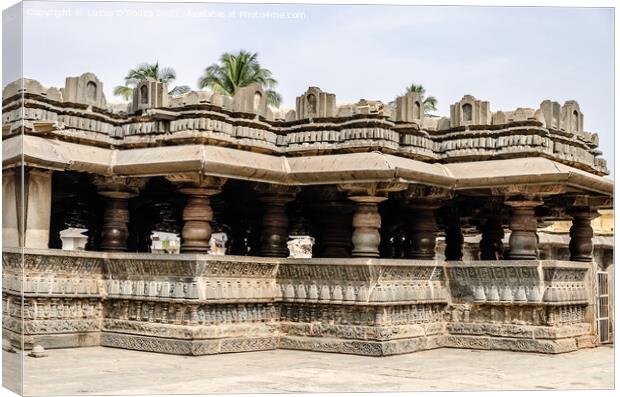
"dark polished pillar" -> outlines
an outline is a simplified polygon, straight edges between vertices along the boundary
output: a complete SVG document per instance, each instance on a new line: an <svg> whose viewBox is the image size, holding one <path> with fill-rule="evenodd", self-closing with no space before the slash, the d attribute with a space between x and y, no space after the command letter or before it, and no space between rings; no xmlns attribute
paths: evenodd
<svg viewBox="0 0 620 397"><path fill-rule="evenodd" d="M436 217L436 211L443 202L452 198L454 194L450 189L432 186L414 184L409 186L406 190L398 194L408 209L406 230L408 235L408 247L406 257L412 259L430 260L435 258L436 239L438 232Z"/></svg>
<svg viewBox="0 0 620 397"><path fill-rule="evenodd" d="M102 177L98 176L94 178L94 182L97 186L99 194L106 198L105 209L101 237L101 247L102 251L119 252L127 251L127 241L129 234L128 222L130 222L128 200L138 195L139 189L143 187L147 179L111 177Z"/></svg>
<svg viewBox="0 0 620 397"><path fill-rule="evenodd" d="M504 239L504 232L501 214L487 214L487 215L480 226L481 238L479 243L480 253L480 260L499 260L503 258L504 250L503 237Z"/></svg>
<svg viewBox="0 0 620 397"><path fill-rule="evenodd" d="M509 241L510 249L507 259L537 259L538 255L538 237L536 232L538 223L535 214L535 209L544 203L539 199L513 199L506 200L505 204L513 208L509 227L511 231Z"/></svg>
<svg viewBox="0 0 620 397"><path fill-rule="evenodd" d="M411 259L434 259L435 255L436 240L438 229L436 221L435 211L439 205L434 203L411 204L409 214L409 250L407 257Z"/></svg>
<svg viewBox="0 0 620 397"><path fill-rule="evenodd" d="M288 257L289 253L287 245L288 239L288 234L289 220L287 212L287 204L294 200L299 188L290 186L258 185L256 188L259 193L259 200L264 206L260 247L259 255L267 257Z"/></svg>
<svg viewBox="0 0 620 397"><path fill-rule="evenodd" d="M104 215L104 224L102 230L102 240L101 247L103 251L118 251L122 252L127 250L128 226L129 219L128 200L129 197L108 197L107 203Z"/></svg>
<svg viewBox="0 0 620 397"><path fill-rule="evenodd" d="M599 212L588 207L573 207L568 210L568 212L573 218L571 227L569 233L571 239L569 245L570 257L570 261L591 262L593 259L592 255L593 249L592 239L594 234L591 224L591 220L597 217Z"/></svg>
<svg viewBox="0 0 620 397"><path fill-rule="evenodd" d="M444 209L443 214L444 214L443 218L445 226L445 242L446 244L444 254L447 261L461 261L463 257L463 248L464 238L461 226L461 220L458 208L454 207L449 207Z"/></svg>
<svg viewBox="0 0 620 397"><path fill-rule="evenodd" d="M325 187L320 189L316 199L311 205L313 219L317 227L316 246L315 251L318 257L343 258L351 257L352 245L352 215L355 208L355 205L347 200L346 195L340 192L334 187Z"/></svg>

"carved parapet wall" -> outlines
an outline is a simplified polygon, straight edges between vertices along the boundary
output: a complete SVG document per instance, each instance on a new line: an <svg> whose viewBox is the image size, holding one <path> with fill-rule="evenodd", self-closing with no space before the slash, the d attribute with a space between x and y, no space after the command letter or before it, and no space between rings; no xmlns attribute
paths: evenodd
<svg viewBox="0 0 620 397"><path fill-rule="evenodd" d="M599 156L598 135L584 131L583 116L576 101L567 101L562 107L557 102L543 101L538 109L526 108L492 113L489 102L478 100L468 94L452 106L450 117L432 117L424 114L423 104L417 94L407 94L386 105L379 101L361 100L357 103L338 107L334 95L312 86L297 99L296 110L272 111L267 105L267 93L257 85L243 87L233 97L207 92L191 92L170 99L165 83L148 80L141 81L134 91L133 102L128 106L106 105L101 84L94 75L88 73L78 77L70 78L62 93L57 89L44 87L35 80L23 79L7 85L3 91L3 137L7 138L22 133L75 142L88 146L111 147L121 150L130 148L194 144L222 146L286 156L313 155L376 151L429 162L455 162L509 158L544 157L599 175L607 174L605 161Z"/></svg>
<svg viewBox="0 0 620 397"><path fill-rule="evenodd" d="M404 353L438 347L444 330L443 314L448 303L448 296L443 275L443 268L433 261L416 261L337 259L314 259L280 264L277 277L281 292L279 298L281 310L281 331L280 348L381 356Z"/></svg>
<svg viewBox="0 0 620 397"><path fill-rule="evenodd" d="M585 346L594 346L596 342L588 312L592 294L586 278L590 265L564 261L481 261L477 262L454 262L446 265L451 301L451 312L447 327L446 346L489 349L502 349L556 353L572 351Z"/></svg>
<svg viewBox="0 0 620 397"><path fill-rule="evenodd" d="M277 329L278 309L275 304L275 272L278 265L268 260L245 261L238 257L230 256L217 258L186 254L173 257L150 255L128 255L111 257L106 260L108 298L105 303L106 313L102 332L101 345L106 346L167 353L199 355L227 352L275 349L277 345Z"/></svg>
<svg viewBox="0 0 620 397"><path fill-rule="evenodd" d="M20 348L22 337L25 349L29 349L36 343L49 347L90 346L100 345L100 334L103 316L103 299L106 294L103 278L103 255L96 253L85 255L76 255L70 252L54 250L35 250L36 254L24 255L22 269L22 254L17 250L8 253L5 249L2 256L3 264L2 284L3 288L3 316L2 325L4 334L16 348Z"/></svg>
<svg viewBox="0 0 620 397"><path fill-rule="evenodd" d="M3 251L3 332L16 347L20 346L22 329L26 349L37 343L49 348L99 345L163 353L197 355L282 348L381 356L404 353L440 347L457 347L559 353L597 344L591 323L592 292L587 281L590 264L564 261L439 262L423 260L344 258L303 259L215 256L196 254L163 255L26 250L24 271L20 270L20 253L17 249Z"/></svg>

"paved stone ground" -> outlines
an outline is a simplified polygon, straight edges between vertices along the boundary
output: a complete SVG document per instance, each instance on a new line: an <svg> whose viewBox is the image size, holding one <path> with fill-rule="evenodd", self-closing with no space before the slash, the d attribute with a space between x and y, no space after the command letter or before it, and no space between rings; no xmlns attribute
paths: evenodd
<svg viewBox="0 0 620 397"><path fill-rule="evenodd" d="M335 354L282 350L193 357L158 354L99 347L49 350L46 358L25 357L25 395L114 394L184 393L339 392L370 391L374 392L458 390L607 389L613 388L613 348L608 346L559 355L455 349L440 349L404 355L380 358ZM3 365L18 365L19 354L3 352ZM10 383L12 371L5 370L3 380L5 387Z"/></svg>

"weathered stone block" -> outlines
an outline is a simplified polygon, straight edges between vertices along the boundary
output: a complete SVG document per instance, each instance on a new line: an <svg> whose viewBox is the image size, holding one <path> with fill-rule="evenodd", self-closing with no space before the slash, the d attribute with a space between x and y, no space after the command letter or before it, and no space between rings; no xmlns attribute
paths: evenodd
<svg viewBox="0 0 620 397"><path fill-rule="evenodd" d="M61 89L63 101L67 102L91 105L101 108L106 108L106 100L103 91L103 83L92 73L85 73L77 77L67 77L65 81L65 85L64 89Z"/></svg>

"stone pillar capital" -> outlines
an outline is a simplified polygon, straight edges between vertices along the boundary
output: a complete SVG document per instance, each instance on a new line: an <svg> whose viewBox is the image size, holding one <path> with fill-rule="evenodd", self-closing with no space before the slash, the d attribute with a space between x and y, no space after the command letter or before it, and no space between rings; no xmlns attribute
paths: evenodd
<svg viewBox="0 0 620 397"><path fill-rule="evenodd" d="M531 185L525 184L513 184L511 185L492 187L491 192L493 196L501 196L506 198L506 205L510 201L522 200L525 201L538 201L545 197L562 194L566 192L566 186L559 184Z"/></svg>
<svg viewBox="0 0 620 397"><path fill-rule="evenodd" d="M454 197L454 191L448 188L418 184L409 184L407 189L400 192L398 194L402 200L411 205L422 208L435 208L439 207L442 201L448 200Z"/></svg>
<svg viewBox="0 0 620 397"><path fill-rule="evenodd" d="M593 210L596 210L601 207L613 207L613 197L609 196L595 196L584 194L576 194L574 195L567 195L563 197L563 201L566 208L570 211L570 208L589 208Z"/></svg>
<svg viewBox="0 0 620 397"><path fill-rule="evenodd" d="M544 204L544 201L539 197L525 197L527 198L519 197L508 197L504 202L504 204L513 208L534 208Z"/></svg>
<svg viewBox="0 0 620 397"><path fill-rule="evenodd" d="M368 183L347 183L338 185L338 189L341 191L346 192L349 197L370 196L387 197L388 193L399 191L406 189L407 185L406 183L392 182L370 182Z"/></svg>
<svg viewBox="0 0 620 397"><path fill-rule="evenodd" d="M297 186L279 185L258 183L253 185L253 189L258 193L259 200L266 202L271 202L275 204L285 204L294 200L296 196L301 190L301 188Z"/></svg>
<svg viewBox="0 0 620 397"><path fill-rule="evenodd" d="M138 178L128 177L95 175L92 180L95 185L96 185L98 193L103 196L111 198L128 199L137 196L139 192L145 185L148 179L149 178Z"/></svg>
<svg viewBox="0 0 620 397"><path fill-rule="evenodd" d="M182 193L184 189L202 189L200 190L188 190L189 194L195 194L210 196L220 192L227 180L226 178L225 178L203 174L191 173L185 174L173 174L166 176L167 180L175 184Z"/></svg>
<svg viewBox="0 0 620 397"><path fill-rule="evenodd" d="M347 197L359 205L360 204L376 205L388 199L387 198L387 197L376 196L354 195Z"/></svg>

